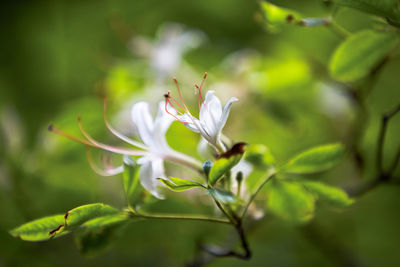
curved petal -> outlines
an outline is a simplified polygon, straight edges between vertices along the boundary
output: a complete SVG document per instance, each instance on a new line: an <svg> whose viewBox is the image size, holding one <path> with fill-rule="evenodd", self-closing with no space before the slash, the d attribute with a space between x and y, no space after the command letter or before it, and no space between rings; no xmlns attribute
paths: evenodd
<svg viewBox="0 0 400 267"><path fill-rule="evenodd" d="M228 101L224 107L221 118L220 119L217 125L218 130L218 134L220 134L225 125L230 112L230 109L233 102L237 101L239 100L235 97L231 97L229 101Z"/></svg>
<svg viewBox="0 0 400 267"><path fill-rule="evenodd" d="M156 179L159 178L164 178L165 176L164 172L163 161L160 159L156 159L142 158L136 162L142 165L141 166L139 173L139 177L140 179L141 185L153 195L159 199L163 199L164 198L162 194L157 190L157 186L158 186L160 182Z"/></svg>
<svg viewBox="0 0 400 267"><path fill-rule="evenodd" d="M214 135L217 134L217 124L220 120L222 113L222 106L220 101L219 98L214 95L214 91L208 91L206 94L205 99L201 107L200 113L199 116L199 120L205 124L210 135Z"/></svg>
<svg viewBox="0 0 400 267"><path fill-rule="evenodd" d="M123 172L124 169L122 165L121 166L113 167L106 165L106 168L104 169L101 168L96 165L91 155L89 146L86 146L86 153L89 164L93 171L98 174L102 176L112 176Z"/></svg>
<svg viewBox="0 0 400 267"><path fill-rule="evenodd" d="M154 130L155 130L163 135L165 135L165 134L173 121L175 120L174 117L169 114L165 111L165 102L163 101L159 103L159 107L158 110L154 123ZM175 110L171 110L171 113L176 114Z"/></svg>
<svg viewBox="0 0 400 267"><path fill-rule="evenodd" d="M147 102L139 102L135 104L134 104L131 110L131 114L133 122L136 126L140 137L143 143L148 146L154 146L153 138L152 134L154 127L152 118L149 110L149 106Z"/></svg>
<svg viewBox="0 0 400 267"><path fill-rule="evenodd" d="M178 119L189 129L197 133L201 132L200 131L198 127L196 124L196 122L198 126L200 124L198 119L192 116L187 113L186 113L182 115L177 115Z"/></svg>
<svg viewBox="0 0 400 267"><path fill-rule="evenodd" d="M171 124L175 119L174 117L169 114L165 111L165 102L161 102L160 101L158 110L157 115L154 122L154 127L152 133L153 142L155 146L151 148L152 150L157 151L162 154L169 150L170 150L170 148L166 140L165 136Z"/></svg>

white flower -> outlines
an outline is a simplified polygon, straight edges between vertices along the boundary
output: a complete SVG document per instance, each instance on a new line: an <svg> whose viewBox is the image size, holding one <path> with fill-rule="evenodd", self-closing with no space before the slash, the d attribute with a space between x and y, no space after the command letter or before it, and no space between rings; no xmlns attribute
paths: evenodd
<svg viewBox="0 0 400 267"><path fill-rule="evenodd" d="M157 190L157 186L161 184L157 178L167 179L164 169L164 160L182 164L193 168L197 170L202 170L202 166L200 162L186 155L176 151L169 147L165 137L167 131L174 119L165 112L163 103L161 101L155 120L151 116L148 103L144 102L139 102L134 104L131 110L131 114L133 122L137 128L142 143L132 139L120 133L111 126L104 116L106 126L116 137L140 149L136 150L107 145L99 142L92 138L84 129L79 118L79 126L82 133L87 140L72 136L52 126L49 127L49 130L84 144L88 147L90 146L99 148L114 153L131 156L140 156L137 162L141 167L139 173L139 178L142 186L152 194L158 198L163 198L162 194ZM105 161L105 170L96 166L88 152L88 159L90 164L94 171L101 175L106 176L114 175L123 172L123 165L115 167L110 166Z"/></svg>
<svg viewBox="0 0 400 267"><path fill-rule="evenodd" d="M166 77L169 77L178 70L182 62L183 55L189 51L196 48L201 45L205 39L205 35L202 31L188 29L181 24L173 23L164 23L159 29L158 34L158 38L152 42L142 37L135 37L132 41L132 46L134 53L138 53L149 58L152 71L155 75L157 80L160 82L164 81Z"/></svg>
<svg viewBox="0 0 400 267"><path fill-rule="evenodd" d="M234 101L238 101L237 97L231 97L230 99L223 108L218 97L214 95L214 91L208 91L203 102L201 94L201 89L207 74L206 72L201 86L196 86L199 93L199 102L200 110L198 119L192 115L184 103L180 91L177 81L174 79L177 85L178 90L181 102L181 104L171 97L169 93L165 95L166 101L165 109L168 113L168 104L173 107L176 112L179 109L173 105L176 104L185 112L178 115L171 114L175 119L183 123L186 127L195 132L200 133L206 141L221 153L225 150L224 146L221 141L221 133L227 121L231 106ZM170 99L171 99L175 102L173 103Z"/></svg>
<svg viewBox="0 0 400 267"><path fill-rule="evenodd" d="M213 146L217 148L221 146L220 136L223 129L226 123L230 110L230 108L233 102L238 100L237 98L233 97L229 100L223 108L219 99L214 95L214 91L207 91L204 102L202 103L198 119L193 116L188 112L181 116L177 115L182 120L186 121L185 126L195 132L199 133Z"/></svg>

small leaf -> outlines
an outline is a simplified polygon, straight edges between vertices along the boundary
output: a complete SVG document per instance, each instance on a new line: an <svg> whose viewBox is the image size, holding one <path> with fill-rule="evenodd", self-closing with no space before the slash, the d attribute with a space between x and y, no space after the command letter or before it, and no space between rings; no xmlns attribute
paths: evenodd
<svg viewBox="0 0 400 267"><path fill-rule="evenodd" d="M314 199L313 194L304 188L301 184L292 182L280 181L275 181L271 183L268 189L268 193L267 208L273 213L279 217L290 222L295 223L303 223L309 221L313 217L315 208Z"/></svg>
<svg viewBox="0 0 400 267"><path fill-rule="evenodd" d="M267 147L261 144L256 144L254 145L249 145L246 150L245 159L247 161L254 165L256 168L265 170L271 167L275 164L275 158Z"/></svg>
<svg viewBox="0 0 400 267"><path fill-rule="evenodd" d="M90 204L81 206L73 209L69 211L65 214L65 224L66 230L80 225L87 221L97 217L101 217L107 215L116 214L120 211L110 206L100 203L96 203L94 204Z"/></svg>
<svg viewBox="0 0 400 267"><path fill-rule="evenodd" d="M380 16L384 18L388 18L396 21L400 21L400 13L399 4L398 0L335 0L334 2L341 5L352 8L374 15Z"/></svg>
<svg viewBox="0 0 400 267"><path fill-rule="evenodd" d="M112 241L117 238L119 228L123 225L128 222L129 216L121 213L121 214L110 215L97 218L88 221L83 224L75 233L75 240L77 244L78 248L82 254L87 255L91 255L96 254L102 251L111 245Z"/></svg>
<svg viewBox="0 0 400 267"><path fill-rule="evenodd" d="M214 163L212 167L208 176L208 183L212 186L226 173L238 163L241 159L245 151L244 152L244 147L246 143L241 142L233 145L231 149L220 155L219 157Z"/></svg>
<svg viewBox="0 0 400 267"><path fill-rule="evenodd" d="M260 4L264 16L265 24L266 27L269 31L274 32L278 31L286 24L291 23L298 20L302 18L302 17L298 12L288 9L277 6L266 1L262 1Z"/></svg>
<svg viewBox="0 0 400 267"><path fill-rule="evenodd" d="M141 187L139 185L139 164L138 166L131 156L124 155L123 159L124 167L123 178L125 193L129 204L136 204L140 196Z"/></svg>
<svg viewBox="0 0 400 267"><path fill-rule="evenodd" d="M364 30L353 35L340 44L333 55L330 64L330 71L332 76L337 79L344 81L354 81L362 78L369 74L373 69L389 52L399 42L398 38L395 34L387 32L379 32L371 30Z"/></svg>
<svg viewBox="0 0 400 267"><path fill-rule="evenodd" d="M315 194L316 194L319 199L339 208L346 207L350 205L355 201L349 197L346 192L339 188L321 183L320 182L306 181L307 182L303 182L303 185L310 191Z"/></svg>
<svg viewBox="0 0 400 267"><path fill-rule="evenodd" d="M316 147L303 152L296 156L286 164L283 168L284 171L288 173L296 173L300 174L307 173L312 173L324 171L336 165L340 161L344 154L345 150L344 146L340 144L330 144Z"/></svg>
<svg viewBox="0 0 400 267"><path fill-rule="evenodd" d="M217 200L223 202L221 203L226 203L235 202L236 200L235 196L230 192L223 190L215 188L211 188L207 189L207 191L211 196Z"/></svg>
<svg viewBox="0 0 400 267"><path fill-rule="evenodd" d="M12 236L17 237L23 240L28 241L41 241L48 240L55 236L59 237L68 233L68 231L63 231L64 225L64 215L53 215L55 216L50 216L42 218L29 222L18 227L14 229L9 232ZM55 230L57 230L52 234L49 233ZM57 232L56 236L54 234Z"/></svg>
<svg viewBox="0 0 400 267"><path fill-rule="evenodd" d="M196 182L191 181L179 178L171 177L170 176L169 180L159 178L159 180L171 190L180 192L181 191L185 191L191 189L195 187L203 187L202 185Z"/></svg>

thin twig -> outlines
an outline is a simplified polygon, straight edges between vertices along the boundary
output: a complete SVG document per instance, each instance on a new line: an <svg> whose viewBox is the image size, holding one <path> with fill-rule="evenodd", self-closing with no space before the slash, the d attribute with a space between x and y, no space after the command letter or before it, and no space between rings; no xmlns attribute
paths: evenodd
<svg viewBox="0 0 400 267"><path fill-rule="evenodd" d="M249 200L246 205L242 213L241 218L245 218L244 217L250 205L254 200L257 195L264 185L274 177L276 173L276 171L275 169L271 169L266 175L265 178L257 188L255 192L251 195Z"/></svg>
<svg viewBox="0 0 400 267"><path fill-rule="evenodd" d="M386 172L383 165L383 153L386 134L388 125L390 121L400 110L400 104L388 112L383 115L381 121L381 125L378 136L376 154L376 161L377 173L376 178L361 186L357 188L350 190L349 193L350 196L360 196L371 190L376 187L385 182L389 182L393 178L393 174L400 160L400 148L390 168Z"/></svg>
<svg viewBox="0 0 400 267"><path fill-rule="evenodd" d="M377 147L377 153L376 158L377 162L376 162L379 173L383 173L383 166L382 161L383 163L383 157L384 143L387 129L388 123L392 117L393 118L400 110L400 105L398 105L392 110L382 116L381 122L381 126L378 138Z"/></svg>
<svg viewBox="0 0 400 267"><path fill-rule="evenodd" d="M203 221L219 223L224 224L232 224L231 221L230 221L223 219L209 217L203 216L199 216L179 215L174 215L170 214L166 215L162 214L149 214L137 213L129 211L132 217L135 217L149 219L155 219L176 220L184 220L199 221Z"/></svg>

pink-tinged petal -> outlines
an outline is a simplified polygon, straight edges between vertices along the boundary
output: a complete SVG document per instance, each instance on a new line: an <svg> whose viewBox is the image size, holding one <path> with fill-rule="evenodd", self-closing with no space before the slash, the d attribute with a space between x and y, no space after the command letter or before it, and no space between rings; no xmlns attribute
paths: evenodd
<svg viewBox="0 0 400 267"><path fill-rule="evenodd" d="M163 163L164 162L160 159L142 158L136 162L142 165L139 172L139 176L141 184L144 188L157 198L162 199L164 198L162 194L157 190L157 186L161 183L156 179L165 177Z"/></svg>
<svg viewBox="0 0 400 267"><path fill-rule="evenodd" d="M217 126L218 130L218 134L220 134L225 125L227 121L227 119L229 115L231 106L233 102L237 101L239 100L235 97L232 97L226 104L224 107L220 121L219 121Z"/></svg>
<svg viewBox="0 0 400 267"><path fill-rule="evenodd" d="M133 122L136 125L140 138L144 144L150 147L154 146L153 137L152 133L154 128L153 121L149 110L149 106L148 103L144 102L139 102L135 104L134 104L131 110L131 114Z"/></svg>
<svg viewBox="0 0 400 267"><path fill-rule="evenodd" d="M217 132L217 124L220 120L222 112L222 106L220 100L214 95L214 91L208 91L206 94L205 99L201 107L199 118L200 121L205 124L209 134L214 136Z"/></svg>
<svg viewBox="0 0 400 267"><path fill-rule="evenodd" d="M97 141L90 136L84 129L82 125L81 120L82 119L78 118L78 122L81 133L87 138L91 146L93 146L112 152L125 155L142 156L148 154L148 152L144 151L134 150L118 147L107 145Z"/></svg>
<svg viewBox="0 0 400 267"><path fill-rule="evenodd" d="M92 157L90 151L90 149L87 145L86 147L86 153L89 164L93 171L98 174L102 176L112 176L123 172L123 166L112 167L108 165L107 165L105 169L103 169L97 166L94 161Z"/></svg>

